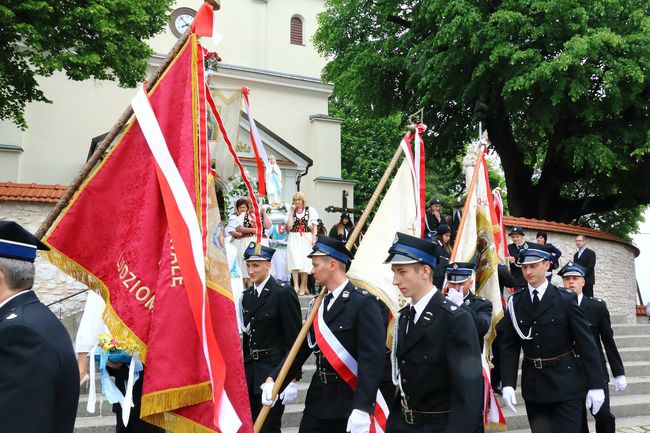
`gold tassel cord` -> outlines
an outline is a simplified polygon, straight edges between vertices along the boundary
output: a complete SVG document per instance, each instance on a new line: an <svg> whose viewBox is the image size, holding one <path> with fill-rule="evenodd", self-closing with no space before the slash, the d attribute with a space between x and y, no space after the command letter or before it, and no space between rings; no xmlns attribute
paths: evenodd
<svg viewBox="0 0 650 433"><path fill-rule="evenodd" d="M200 383L171 389L163 390L147 394L142 396L140 413L142 418L154 415L192 405L198 404L212 399L212 389L209 381Z"/></svg>

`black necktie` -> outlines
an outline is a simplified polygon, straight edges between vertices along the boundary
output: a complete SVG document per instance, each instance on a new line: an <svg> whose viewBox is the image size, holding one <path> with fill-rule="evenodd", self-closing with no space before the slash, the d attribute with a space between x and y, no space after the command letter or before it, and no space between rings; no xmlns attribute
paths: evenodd
<svg viewBox="0 0 650 433"><path fill-rule="evenodd" d="M538 296L539 293L538 290L534 289L532 293L533 293L533 309L537 309L537 308L541 302L539 297Z"/></svg>
<svg viewBox="0 0 650 433"><path fill-rule="evenodd" d="M407 335L408 335L415 325L415 319L416 311L414 307L412 305L409 312L409 317L407 329Z"/></svg>
<svg viewBox="0 0 650 433"><path fill-rule="evenodd" d="M328 306L330 302L333 298L333 294L332 293L328 293L325 297L323 302L325 310L323 311L327 312L328 310Z"/></svg>

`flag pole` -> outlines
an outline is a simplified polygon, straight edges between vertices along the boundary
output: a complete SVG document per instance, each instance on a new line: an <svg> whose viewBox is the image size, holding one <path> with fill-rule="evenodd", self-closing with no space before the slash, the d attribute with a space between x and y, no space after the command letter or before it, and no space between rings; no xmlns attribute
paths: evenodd
<svg viewBox="0 0 650 433"><path fill-rule="evenodd" d="M40 240L47 232L80 187L102 159L104 154L127 123L133 114L133 110L130 104L125 110L90 157L80 172L74 179L66 191L39 227L34 236ZM158 81L164 72L185 44L192 32L189 28L179 39L163 61L144 83L145 91L149 91ZM212 4L215 10L220 10L220 0L205 0L206 3Z"/></svg>
<svg viewBox="0 0 650 433"><path fill-rule="evenodd" d="M277 396L303 343L315 318L323 298L327 292L327 288L323 288L314 302L308 315L275 381L272 393L272 401ZM364 210L348 240L345 246L349 250L351 250L362 228L379 197L385 187L392 172L398 163L402 148L398 146L382 177L376 187ZM267 417L271 407L264 405L255 421L254 428L254 433L259 433Z"/></svg>

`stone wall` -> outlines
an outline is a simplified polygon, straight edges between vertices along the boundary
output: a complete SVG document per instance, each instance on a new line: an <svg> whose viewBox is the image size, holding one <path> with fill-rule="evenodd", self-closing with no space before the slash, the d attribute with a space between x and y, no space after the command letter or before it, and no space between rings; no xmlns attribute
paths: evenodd
<svg viewBox="0 0 650 433"><path fill-rule="evenodd" d="M635 323L636 302L637 298L635 272L635 251L632 246L627 244L586 236L588 247L596 252L597 258L595 272L594 296L605 300L611 315L625 316L626 323ZM548 241L562 251L562 255L559 261L561 267L571 260L577 249L575 245L575 237L573 233L554 232L545 227L548 237ZM538 230L531 228L524 228L526 241L535 242L535 236ZM553 284L562 285L562 280L554 271ZM505 227L508 232L510 227Z"/></svg>
<svg viewBox="0 0 650 433"><path fill-rule="evenodd" d="M62 272L47 260L39 256L36 261L36 272L35 289L41 301L46 305L83 290L85 286ZM54 205L50 203L4 202L0 202L0 220L14 220L32 232L36 231ZM71 316L83 310L86 297L85 293L50 306L51 310L61 319Z"/></svg>
<svg viewBox="0 0 650 433"><path fill-rule="evenodd" d="M605 300L612 315L625 316L626 323L634 323L636 310L635 251L631 245L587 236L588 246L596 252L597 258L594 292L595 296ZM38 257L36 263L36 292L45 305L83 290L85 286L63 273L45 259ZM0 202L0 219L16 221L34 233L52 208L53 204L17 202ZM576 250L573 233L556 232L543 227L548 234L548 241L560 249L563 254L560 260L561 267L572 259ZM86 294L80 294L50 307L59 318L70 317L83 310ZM537 229L525 227L526 239L533 242ZM554 274L553 284L561 285L561 278Z"/></svg>

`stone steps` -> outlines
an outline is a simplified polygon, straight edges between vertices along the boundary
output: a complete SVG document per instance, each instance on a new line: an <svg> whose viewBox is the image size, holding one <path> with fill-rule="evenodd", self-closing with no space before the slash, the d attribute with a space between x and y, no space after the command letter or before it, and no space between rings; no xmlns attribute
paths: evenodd
<svg viewBox="0 0 650 433"><path fill-rule="evenodd" d="M617 432L624 433L641 433L650 431L650 415L646 416L640 416L621 418L617 417L616 422ZM525 428L523 429L509 430L509 433L530 433L531 429ZM595 432L595 425L592 419L589 423L589 428L591 432ZM294 432L292 429L283 429L283 433L298 433L296 428Z"/></svg>

